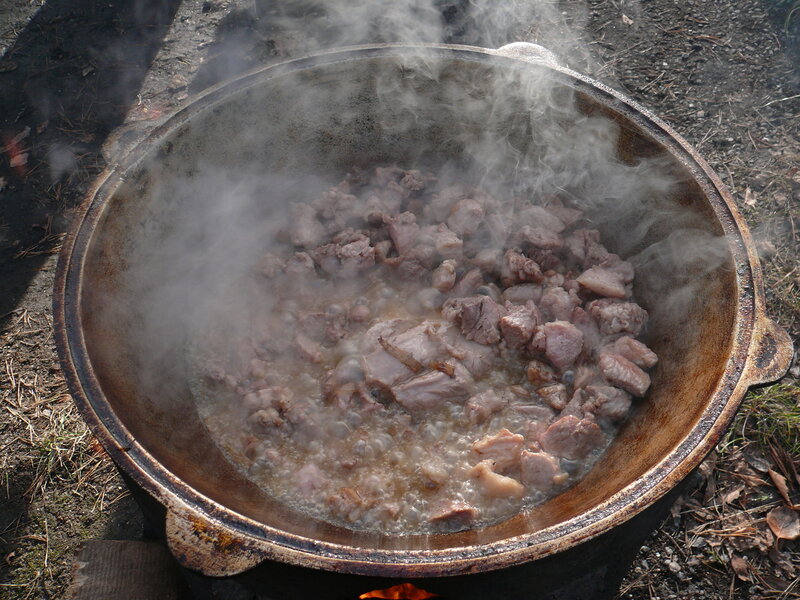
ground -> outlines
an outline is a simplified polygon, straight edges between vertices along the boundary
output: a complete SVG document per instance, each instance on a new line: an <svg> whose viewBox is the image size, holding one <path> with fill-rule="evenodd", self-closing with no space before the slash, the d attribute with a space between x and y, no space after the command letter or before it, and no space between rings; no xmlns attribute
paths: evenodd
<svg viewBox="0 0 800 600"><path fill-rule="evenodd" d="M313 17L299 21L281 2L218 0L160 0L88 2L7 0L0 4L0 326L4 362L0 378L0 598L60 598L69 581L71 560L83 539L139 537L142 519L109 460L80 420L67 393L55 353L50 303L57 250L79 200L119 139L121 125L155 119L206 86L262 62L284 59L326 44L368 41L372 31L353 38L323 36ZM554 49L563 63L620 89L666 120L706 158L728 187L754 233L764 268L769 314L788 330L796 345L800 339L800 61L800 4L791 0L592 0L584 1L496 3L512 8L482 27L459 20L463 3L435 2L447 16L446 40L492 47L514 40L536 41ZM796 506L800 499L800 369L795 364L782 382L750 392L728 436L692 477L687 491L673 507L670 518L643 547L622 587L620 598L800 598L800 528Z"/></svg>

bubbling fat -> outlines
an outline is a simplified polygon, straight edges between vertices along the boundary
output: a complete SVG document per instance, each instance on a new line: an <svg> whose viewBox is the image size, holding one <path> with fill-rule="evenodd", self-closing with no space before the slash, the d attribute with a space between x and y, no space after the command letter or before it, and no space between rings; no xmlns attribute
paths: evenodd
<svg viewBox="0 0 800 600"><path fill-rule="evenodd" d="M271 495L310 516L358 530L402 534L454 531L497 523L562 492L585 475L611 441L634 401L646 394L656 356L638 339L648 315L632 298L633 266L607 250L579 212L554 196L502 203L480 188L439 184L433 176L392 166L349 173L342 182L307 203L293 204L282 244L274 244L241 283L253 309L246 332L233 340L225 327L209 328L192 348L198 409L208 429L231 461Z"/></svg>

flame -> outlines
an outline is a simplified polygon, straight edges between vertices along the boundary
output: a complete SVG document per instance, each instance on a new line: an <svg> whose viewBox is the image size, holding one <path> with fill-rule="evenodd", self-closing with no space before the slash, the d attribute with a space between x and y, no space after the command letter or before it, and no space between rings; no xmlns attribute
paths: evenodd
<svg viewBox="0 0 800 600"><path fill-rule="evenodd" d="M437 594L434 594L422 589L418 588L410 583L404 583L382 590L374 590L360 595L359 600L375 599L396 600L426 600L441 597Z"/></svg>

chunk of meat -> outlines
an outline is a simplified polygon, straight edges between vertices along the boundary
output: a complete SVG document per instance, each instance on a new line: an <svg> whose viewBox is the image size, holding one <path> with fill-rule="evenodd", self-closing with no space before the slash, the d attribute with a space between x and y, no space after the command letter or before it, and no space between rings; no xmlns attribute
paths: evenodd
<svg viewBox="0 0 800 600"><path fill-rule="evenodd" d="M501 410L508 404L508 399L503 395L498 394L491 389L472 396L465 404L464 411L471 424L479 424L488 420L492 415Z"/></svg>
<svg viewBox="0 0 800 600"><path fill-rule="evenodd" d="M539 360L530 360L526 369L526 374L528 381L536 386L541 386L558 381L558 376L551 366Z"/></svg>
<svg viewBox="0 0 800 600"><path fill-rule="evenodd" d="M474 382L472 376L462 364L456 362L453 377L440 371L431 371L394 385L390 390L396 402L412 413L430 410L440 406L444 403L461 401L469 397L474 389Z"/></svg>
<svg viewBox="0 0 800 600"><path fill-rule="evenodd" d="M365 499L359 493L356 489L349 487L344 487L328 496L327 503L332 510L340 515L347 520L353 522L360 518L366 505Z"/></svg>
<svg viewBox="0 0 800 600"><path fill-rule="evenodd" d="M604 436L599 426L592 420L586 418L580 419L573 415L567 415L554 422L540 437L540 442L545 450L551 454L572 460L584 458L593 450L603 445L604 441Z"/></svg>
<svg viewBox="0 0 800 600"><path fill-rule="evenodd" d="M557 411L563 410L569 399L566 386L560 383L554 383L537 388L536 393L553 409Z"/></svg>
<svg viewBox="0 0 800 600"><path fill-rule="evenodd" d="M271 253L267 253L262 256L258 263L258 270L266 277L271 279L281 272L285 266L285 261L281 258Z"/></svg>
<svg viewBox="0 0 800 600"><path fill-rule="evenodd" d="M294 203L290 210L291 217L290 238L293 245L304 248L313 248L319 245L324 238L326 233L324 228L317 218L315 209L306 204L298 203Z"/></svg>
<svg viewBox="0 0 800 600"><path fill-rule="evenodd" d="M533 334L535 327L539 324L540 318L538 311L533 303L529 302L528 306L518 306L506 305L507 314L500 319L499 326L502 337L510 348L517 348L525 346L530 340Z"/></svg>
<svg viewBox="0 0 800 600"><path fill-rule="evenodd" d="M501 273L501 279L504 286L510 286L519 283L531 282L538 283L542 281L543 275L540 266L533 260L520 253L513 250L507 250L503 258Z"/></svg>
<svg viewBox="0 0 800 600"><path fill-rule="evenodd" d="M444 258L458 258L462 255L463 242L459 236L448 228L444 223L441 223L433 234L433 240L436 251Z"/></svg>
<svg viewBox="0 0 800 600"><path fill-rule="evenodd" d="M440 264L433 272L431 276L432 286L441 292L446 292L453 288L456 280L456 264L455 260L447 259Z"/></svg>
<svg viewBox="0 0 800 600"><path fill-rule="evenodd" d="M295 487L302 496L309 498L317 491L324 488L329 482L317 465L313 463L307 463L296 472L294 478Z"/></svg>
<svg viewBox="0 0 800 600"><path fill-rule="evenodd" d="M594 414L595 416L612 424L618 423L626 417L630 409L631 403L631 395L623 390L610 386L596 385L586 386L585 390L587 397L583 405L583 411Z"/></svg>
<svg viewBox="0 0 800 600"><path fill-rule="evenodd" d="M566 228L564 222L557 216L550 211L541 206L534 205L525 208L518 214L518 222L542 228L557 233L561 233Z"/></svg>
<svg viewBox="0 0 800 600"><path fill-rule="evenodd" d="M573 290L569 292L560 287L547 288L539 301L538 306L546 320L551 321L555 320L564 321L569 321L575 308L581 304L581 300Z"/></svg>
<svg viewBox="0 0 800 600"><path fill-rule="evenodd" d="M285 268L286 275L295 275L299 277L305 277L316 274L313 258L306 252L297 252L287 262Z"/></svg>
<svg viewBox="0 0 800 600"><path fill-rule="evenodd" d="M434 523L446 523L452 525L465 526L471 523L477 519L479 515L479 510L462 501L453 500L437 503L431 509L428 518L429 522Z"/></svg>
<svg viewBox="0 0 800 600"><path fill-rule="evenodd" d="M547 358L557 369L562 370L572 365L581 353L583 346L583 335L579 329L567 321L553 321L544 325L545 340L545 353Z"/></svg>
<svg viewBox="0 0 800 600"><path fill-rule="evenodd" d="M470 198L465 198L455 203L446 221L448 228L457 234L462 235L472 235L482 223L484 216L484 210L480 203Z"/></svg>
<svg viewBox="0 0 800 600"><path fill-rule="evenodd" d="M637 337L648 318L647 312L637 304L630 302L624 302L612 299L602 299L593 301L588 304L588 312L598 324L602 334L609 335L620 333L627 333Z"/></svg>
<svg viewBox="0 0 800 600"><path fill-rule="evenodd" d="M601 296L613 298L625 298L630 295L620 275L613 271L600 266L592 266L576 278L577 282L587 289Z"/></svg>
<svg viewBox="0 0 800 600"><path fill-rule="evenodd" d="M343 277L352 277L363 271L375 265L375 249L370 244L370 239L364 236L343 244L333 243L318 247L308 251L320 268L326 273Z"/></svg>
<svg viewBox="0 0 800 600"><path fill-rule="evenodd" d="M583 211L565 206L563 200L557 196L549 196L544 198L543 198L546 210L550 213L559 218L566 227L570 227L579 221L583 216Z"/></svg>
<svg viewBox="0 0 800 600"><path fill-rule="evenodd" d="M649 375L629 360L617 354L602 353L598 361L598 365L602 374L611 384L624 390L637 397L643 397L651 383Z"/></svg>
<svg viewBox="0 0 800 600"><path fill-rule="evenodd" d="M456 298L449 300L444 304L442 312L444 317L460 325L461 330L467 340L471 340L483 344L494 344L500 340L499 321L504 314L505 309L486 296L464 298Z"/></svg>
<svg viewBox="0 0 800 600"><path fill-rule="evenodd" d="M405 212L393 217L388 217L386 220L387 230L399 256L404 256L414 245L419 235L420 229L416 222L416 216L410 212Z"/></svg>
<svg viewBox="0 0 800 600"><path fill-rule="evenodd" d="M526 450L521 453L521 481L526 487L538 489L544 492L549 492L554 486L554 478L560 473L560 468L559 461L553 456L545 452L531 452Z"/></svg>
<svg viewBox="0 0 800 600"><path fill-rule="evenodd" d="M520 482L513 478L496 473L493 469L493 461L488 459L480 462L469 471L470 476L476 481L482 493L490 497L505 498L521 498L525 491L524 487Z"/></svg>
<svg viewBox="0 0 800 600"><path fill-rule="evenodd" d="M426 479L426 484L430 487L437 487L443 485L449 479L450 473L447 464L442 460L433 458L423 463L420 467L420 474Z"/></svg>
<svg viewBox="0 0 800 600"><path fill-rule="evenodd" d="M575 307L572 313L570 320L583 334L583 345L587 355L591 355L597 349L601 342L601 337L599 328L590 315L582 307Z"/></svg>
<svg viewBox="0 0 800 600"><path fill-rule="evenodd" d="M519 463L520 453L524 443L524 436L515 434L505 428L493 435L488 435L473 443L472 450L482 459L491 459L494 463L494 470L498 472L505 472L516 467Z"/></svg>
<svg viewBox="0 0 800 600"><path fill-rule="evenodd" d="M467 340L461 333L451 326L438 338L449 355L457 359L477 378L483 377L492 369L496 362L496 356L493 347Z"/></svg>
<svg viewBox="0 0 800 600"><path fill-rule="evenodd" d="M627 335L614 341L610 348L611 353L617 354L627 359L643 369L650 368L654 366L658 361L657 355L644 344Z"/></svg>
<svg viewBox="0 0 800 600"><path fill-rule="evenodd" d="M543 294L543 290L542 286L534 284L521 284L506 288L503 293L503 300L515 304L526 304L529 300L538 303L541 299Z"/></svg>
<svg viewBox="0 0 800 600"><path fill-rule="evenodd" d="M565 243L568 253L572 259L583 264L585 269L600 263L608 257L609 253L600 243L600 233L598 230L582 229L576 229L565 238Z"/></svg>
<svg viewBox="0 0 800 600"><path fill-rule="evenodd" d="M561 236L556 232L540 227L524 225L512 236L512 240L522 244L528 244L537 248L552 250L558 249L562 247L564 242Z"/></svg>
<svg viewBox="0 0 800 600"><path fill-rule="evenodd" d="M450 293L451 297L455 298L460 297L464 297L474 293L483 283L483 273L478 269L471 269L465 273L452 289Z"/></svg>

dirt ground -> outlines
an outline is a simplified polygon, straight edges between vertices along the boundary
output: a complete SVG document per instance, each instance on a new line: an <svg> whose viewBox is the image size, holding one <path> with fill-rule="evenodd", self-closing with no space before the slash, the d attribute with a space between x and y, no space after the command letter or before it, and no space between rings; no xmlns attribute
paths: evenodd
<svg viewBox="0 0 800 600"><path fill-rule="evenodd" d="M0 391L0 599L61 598L69 581L71 561L82 540L93 538L135 539L141 536L141 515L112 464L78 417L60 371L53 343L51 293L57 252L76 205L120 137L120 126L156 119L205 87L259 63L285 59L333 43L330 37L307 35L317 16L292 17L286 2L221 0L109 0L102 2L0 0L0 335L3 351ZM600 0L548 2L518 2L516 16L486 31L463 19L465 2L436 2L445 16L445 41L490 46L517 40L536 41L554 49L563 63L618 88L663 118L700 151L724 181L754 233L764 266L769 313L800 342L800 4L787 0ZM666 521L641 550L619 593L625 599L688 598L717 599L800 598L800 476L800 368L795 364L782 382L750 392L730 434L696 472ZM344 38L351 43L377 40Z"/></svg>

